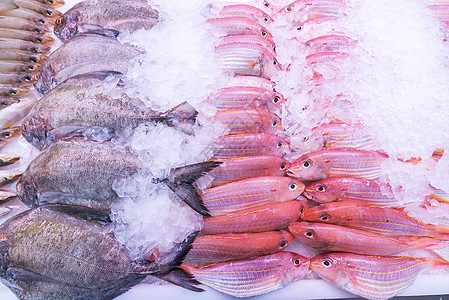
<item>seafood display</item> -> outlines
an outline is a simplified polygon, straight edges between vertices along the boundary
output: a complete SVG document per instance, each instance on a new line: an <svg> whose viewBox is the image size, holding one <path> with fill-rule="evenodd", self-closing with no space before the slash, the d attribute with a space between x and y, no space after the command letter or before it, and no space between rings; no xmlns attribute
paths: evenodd
<svg viewBox="0 0 449 300"><path fill-rule="evenodd" d="M367 21L358 29L350 19L377 19L363 15L382 4L353 0L256 0L252 1L200 0L191 3L141 0L68 0L68 6L61 0L2 0L0 7L0 261L0 281L19 299L113 299L141 284L162 283L181 290L186 296L209 295L210 290L238 298L255 297L307 281L316 280L365 299L389 299L404 292L421 274L434 271L449 272L449 200L447 179L449 131L441 116L446 116L449 73L447 47L449 5L443 1L406 3L425 18L428 40L418 34L415 39L441 48L432 52L432 72L423 72L422 82L402 86L402 82L413 81L412 69L404 68L385 73L387 80L379 79L386 69L377 69L379 63L397 65L405 50L393 42L378 49L378 30ZM395 126L414 128L421 121L413 104L414 97L437 102L421 109L425 117L437 112L442 136L428 131L429 141L395 132ZM405 78L388 84L397 88L383 91L379 88L401 76ZM394 24L391 35L401 26ZM413 86L416 96L407 90Z"/></svg>

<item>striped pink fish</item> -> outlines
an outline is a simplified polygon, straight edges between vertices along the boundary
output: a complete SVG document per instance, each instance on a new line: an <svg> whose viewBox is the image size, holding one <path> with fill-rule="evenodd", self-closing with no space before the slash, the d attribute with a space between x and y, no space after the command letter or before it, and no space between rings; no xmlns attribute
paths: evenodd
<svg viewBox="0 0 449 300"><path fill-rule="evenodd" d="M445 2L441 3L441 2L437 4L428 5L428 8L433 11L437 19L441 21L442 22L449 22L449 3L447 2Z"/></svg>
<svg viewBox="0 0 449 300"><path fill-rule="evenodd" d="M341 14L344 10L346 6L345 1L341 0L298 0L291 3L280 10L279 13L286 15L295 22L305 21L303 20L329 16L337 16Z"/></svg>
<svg viewBox="0 0 449 300"><path fill-rule="evenodd" d="M243 233L260 232L283 229L291 223L298 220L303 210L308 206L307 201L299 200L293 200L291 201L283 202L259 206L223 216L204 218L202 233L207 234L238 233Z"/></svg>
<svg viewBox="0 0 449 300"><path fill-rule="evenodd" d="M288 168L287 173L289 176L297 178L301 180L309 181L335 177L356 177L370 179L376 179L380 177L381 173L381 164L389 155L373 151L336 149L330 150L326 149L306 154L302 156L298 159Z"/></svg>
<svg viewBox="0 0 449 300"><path fill-rule="evenodd" d="M226 17L224 18L220 18L208 19L207 22L219 29L220 33L224 36L229 35L256 35L264 37L268 39L272 39L271 33L263 26L256 21L249 19L245 17Z"/></svg>
<svg viewBox="0 0 449 300"><path fill-rule="evenodd" d="M212 176L214 179L210 185L213 187L239 180L262 176L286 176L286 170L291 163L278 156L270 155L257 155L259 156L237 157L233 157L226 159L220 159L218 160L224 162L219 166L208 172L208 175Z"/></svg>
<svg viewBox="0 0 449 300"><path fill-rule="evenodd" d="M355 46L357 42L354 40L343 34L331 34L327 35L323 35L309 40L305 42L306 47L310 49L312 53L325 52L342 52L347 51Z"/></svg>
<svg viewBox="0 0 449 300"><path fill-rule="evenodd" d="M300 222L295 222L289 225L289 231L294 234L297 239L303 243L320 251L339 251L370 255L393 255L406 250L415 249L430 249L447 248L445 242L441 240L432 238L425 238L413 236L403 236L397 239L366 231L331 224Z"/></svg>
<svg viewBox="0 0 449 300"><path fill-rule="evenodd" d="M268 90L273 90L275 87L275 83L266 78L254 76L233 76L231 77L230 77L226 85L227 87L242 86L249 86L262 88Z"/></svg>
<svg viewBox="0 0 449 300"><path fill-rule="evenodd" d="M311 268L322 278L333 283L338 287L352 294L368 299L389 299L397 295L403 291L414 282L418 275L425 271L432 269L444 269L449 267L449 263L445 261L432 258L417 258L401 256L397 257L381 256L368 256L350 253L333 252L318 255L311 259Z"/></svg>
<svg viewBox="0 0 449 300"><path fill-rule="evenodd" d="M219 45L237 43L249 43L258 44L262 46L274 57L276 56L275 48L275 44L273 40L262 37L258 35L228 35L230 36L225 36L220 38L220 40Z"/></svg>
<svg viewBox="0 0 449 300"><path fill-rule="evenodd" d="M193 275L196 280L220 292L237 297L251 297L267 293L281 288L300 279L309 272L309 266L310 262L308 258L292 252L281 252L273 254L267 255L248 260L243 260L219 263L199 268L186 265L181 266L184 270Z"/></svg>
<svg viewBox="0 0 449 300"><path fill-rule="evenodd" d="M333 52L327 51L329 52L322 52L316 53L306 56L306 62L311 65L319 64L324 63L333 63L335 60L342 59L349 57L349 53L345 52Z"/></svg>
<svg viewBox="0 0 449 300"><path fill-rule="evenodd" d="M287 153L289 153L289 145L287 141L275 135L264 133L255 133L251 134L241 134L227 135L220 137L218 141L215 143L214 154L214 158L224 158L245 156L268 155L282 156Z"/></svg>
<svg viewBox="0 0 449 300"><path fill-rule="evenodd" d="M304 184L296 179L280 176L262 176L233 182L206 190L201 193L201 197L204 204L212 216L217 216L235 213L242 210L279 202L283 202L297 199L302 193L304 189Z"/></svg>
<svg viewBox="0 0 449 300"><path fill-rule="evenodd" d="M296 30L298 38L305 41L316 37L333 33L337 33L342 30L338 27L338 18L334 16L324 16L326 17L321 17L309 19L294 24L294 30Z"/></svg>
<svg viewBox="0 0 449 300"><path fill-rule="evenodd" d="M303 194L309 199L319 203L325 203L344 200L356 200L387 207L397 207L401 205L395 197L389 185L387 184L372 180L359 178L335 177L312 182L307 185Z"/></svg>
<svg viewBox="0 0 449 300"><path fill-rule="evenodd" d="M259 256L278 252L284 249L294 241L294 235L284 230L279 231L270 231L258 233L225 234L217 235L207 235L196 238L192 245L192 249L188 253L183 263L191 266L200 267L215 263L233 260L247 259Z"/></svg>
<svg viewBox="0 0 449 300"><path fill-rule="evenodd" d="M220 123L229 129L229 134L250 133L269 133L274 134L278 132L282 129L281 120L276 114L268 112L266 109L241 109L233 109L222 111L218 111L213 118L214 122Z"/></svg>
<svg viewBox="0 0 449 300"><path fill-rule="evenodd" d="M268 24L273 22L272 17L263 11L253 6L245 4L236 4L232 5L228 5L224 6L220 14L220 17L242 17L251 19L261 24Z"/></svg>

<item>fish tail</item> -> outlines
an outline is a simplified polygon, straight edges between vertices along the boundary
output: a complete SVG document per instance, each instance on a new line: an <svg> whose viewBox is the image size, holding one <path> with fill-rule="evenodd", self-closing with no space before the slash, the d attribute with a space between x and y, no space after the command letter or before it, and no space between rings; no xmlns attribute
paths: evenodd
<svg viewBox="0 0 449 300"><path fill-rule="evenodd" d="M194 285L196 285L202 284L196 280L192 275L183 269L181 268L177 268L175 269L169 273L161 277L160 278L166 281L182 287L189 290L197 292L202 292L205 290Z"/></svg>
<svg viewBox="0 0 449 300"><path fill-rule="evenodd" d="M427 257L428 258L424 258L431 266L432 269L449 269L449 261L445 260L447 259L442 259ZM447 253L449 253L448 251Z"/></svg>
<svg viewBox="0 0 449 300"><path fill-rule="evenodd" d="M194 185L195 181L214 168L220 165L223 162L215 161L206 161L208 162L197 163L174 169L170 173L169 177L162 180L175 194L179 198L186 203L193 209L204 216L210 217L210 215Z"/></svg>
<svg viewBox="0 0 449 300"><path fill-rule="evenodd" d="M164 123L170 127L174 127L189 135L193 135L194 133L193 125L195 124L198 112L187 102L183 102L172 109L168 111L163 115L154 121L159 121Z"/></svg>

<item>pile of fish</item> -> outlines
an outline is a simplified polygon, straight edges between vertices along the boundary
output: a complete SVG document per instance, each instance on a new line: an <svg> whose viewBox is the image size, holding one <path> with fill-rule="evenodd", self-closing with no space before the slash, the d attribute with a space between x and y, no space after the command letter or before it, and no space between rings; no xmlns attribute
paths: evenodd
<svg viewBox="0 0 449 300"><path fill-rule="evenodd" d="M340 73L339 63L350 57L358 42L340 27L339 18L345 14L345 0L261 1L259 8L245 4L224 5L217 17L206 21L220 35L214 49L217 60L229 80L201 103L217 112L208 120L220 126L225 134L215 137L211 157L206 161L167 169L164 177L156 178L132 149L124 146L140 124L157 124L172 127L186 135L194 135L198 112L186 102L164 112L154 111L141 99L127 95L125 75L132 62L143 51L116 39L122 33L150 29L161 21L158 12L144 0L101 0L80 2L62 15L52 8L63 4L54 0L5 0L0 5L0 95L3 105L1 145L20 134L40 152L23 174L2 176L1 186L17 179L16 192L0 192L0 202L16 196L30 209L11 218L0 226L0 280L21 299L111 299L127 291L150 275L196 292L203 291L202 284L234 297L251 297L274 291L303 278L312 272L348 292L369 299L388 299L402 292L425 270L449 268L449 230L441 218L441 224L426 224L410 216L388 184L380 181L382 163L389 157L358 121L344 123L334 113L299 143L293 141L284 129L282 120L288 101L271 80L281 72L289 72L289 66L279 65L275 41L292 38L311 72L309 97L315 102L322 101L325 89ZM158 256L153 254L132 260L127 248L114 236L111 218L112 206L122 199L113 187L117 180L133 178L137 174L145 174L149 184L164 185L173 192L172 196L203 216L202 231L189 234L168 253ZM423 196L422 209L431 209L431 199L447 205L449 197L444 191L435 189L434 194ZM298 241L317 250L320 254L309 258L285 248ZM284 35L276 36L269 31L279 17L288 21ZM351 102L338 90L331 97L342 100L339 108L346 113L352 110ZM50 24L63 44L48 56L53 39L47 34ZM428 250L428 257L393 256L412 249ZM0 156L0 166L15 163L19 157ZM210 183L203 190L196 181L207 173ZM436 163L443 155L443 149L436 149L433 157ZM9 126L25 116L21 128ZM400 163L419 164L421 159L417 158ZM430 9L442 11L441 5L430 5Z"/></svg>

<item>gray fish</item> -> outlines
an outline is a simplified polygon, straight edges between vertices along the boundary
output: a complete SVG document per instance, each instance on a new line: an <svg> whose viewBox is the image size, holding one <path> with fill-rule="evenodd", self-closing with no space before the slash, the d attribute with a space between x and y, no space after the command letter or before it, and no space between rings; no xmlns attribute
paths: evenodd
<svg viewBox="0 0 449 300"><path fill-rule="evenodd" d="M22 40L14 39L13 39L4 38L0 39L0 51L2 52L6 50L6 51L15 50L26 51L34 53L47 53L50 51L51 47L46 45L36 43Z"/></svg>
<svg viewBox="0 0 449 300"><path fill-rule="evenodd" d="M2 0L9 2L9 7L12 7L12 5L16 5L17 7L16 8L20 7L21 8L33 11L40 14L45 17L50 18L58 18L63 14L56 10L52 7L45 3L45 4L30 0Z"/></svg>
<svg viewBox="0 0 449 300"><path fill-rule="evenodd" d="M36 53L33 53L29 51L15 50L4 50L0 49L0 61L13 61L28 62L32 62L37 63L40 65L45 61L46 57L45 55Z"/></svg>
<svg viewBox="0 0 449 300"><path fill-rule="evenodd" d="M8 29L0 28L0 38L15 39L36 43L47 45L51 45L54 43L54 39L51 37L40 34L35 32L22 30L12 29Z"/></svg>
<svg viewBox="0 0 449 300"><path fill-rule="evenodd" d="M10 213L13 210L9 207L3 206L0 206L0 217L2 217Z"/></svg>
<svg viewBox="0 0 449 300"><path fill-rule="evenodd" d="M4 61L0 61L0 73L23 73L21 72L28 73L34 73L38 71L39 65L35 63L29 62L24 62Z"/></svg>
<svg viewBox="0 0 449 300"><path fill-rule="evenodd" d="M6 170L4 171L0 171L0 186L8 185L8 184L12 183L21 177L22 173L14 170Z"/></svg>
<svg viewBox="0 0 449 300"><path fill-rule="evenodd" d="M1 110L7 107L12 104L19 102L20 102L20 98L14 97L6 97L0 96L0 110Z"/></svg>
<svg viewBox="0 0 449 300"><path fill-rule="evenodd" d="M27 88L23 87L19 87L15 85L7 84L0 84L0 97L21 97L26 95L29 94L30 90Z"/></svg>
<svg viewBox="0 0 449 300"><path fill-rule="evenodd" d="M92 33L106 36L115 37L121 32L128 31L131 33L142 28L149 30L158 22L158 12L149 6L148 1L140 0L135 0L131 1L125 0L99 0L97 1L83 1L75 5L56 21L56 25L54 29L55 34L61 41L65 42L77 35L85 33Z"/></svg>
<svg viewBox="0 0 449 300"><path fill-rule="evenodd" d="M128 290L149 275L155 276L194 291L203 291L195 286L199 283L179 268L198 233L191 234L182 242L176 245L171 252L164 256L157 262L150 262L143 259L131 261L128 250L116 240L107 219L96 212L85 208L60 205L49 205L21 213L13 217L0 226L0 262L1 268L0 279L18 298L26 300L37 299L59 300L80 299L112 299Z"/></svg>
<svg viewBox="0 0 449 300"><path fill-rule="evenodd" d="M112 187L115 180L129 178L139 172L145 172L140 161L137 156L122 147L118 147L109 142L100 143L82 139L75 139L70 141L57 141L42 151L31 163L18 182L16 187L19 199L29 207L34 207L49 203L61 203L75 205L81 205L109 213L111 204L119 199ZM149 178L149 182L166 184L174 192L175 196L184 201L195 210L204 215L209 215L192 183L206 172L220 164L216 162L204 162L171 170L169 176L163 179Z"/></svg>
<svg viewBox="0 0 449 300"><path fill-rule="evenodd" d="M5 191L0 190L0 202L4 203L18 196L17 195L15 192Z"/></svg>
<svg viewBox="0 0 449 300"><path fill-rule="evenodd" d="M21 130L20 126L13 126L15 127L11 127L4 129L0 129L0 149L17 137L21 135Z"/></svg>
<svg viewBox="0 0 449 300"><path fill-rule="evenodd" d="M34 80L34 78L33 74L24 72L20 72L22 73L0 73L0 85L4 85L23 86L28 86L32 84Z"/></svg>
<svg viewBox="0 0 449 300"><path fill-rule="evenodd" d="M27 141L40 150L44 148L55 140L64 139L74 136L84 136L94 140L106 140L116 136L124 136L142 123L154 121L177 127L191 134L197 113L189 104L184 103L165 113L159 113L148 108L141 100L127 96L122 88L118 86L112 89L104 88L104 81L95 77L79 76L63 83L39 100L28 116L22 123L22 132ZM99 139L94 135L99 129L102 134Z"/></svg>
<svg viewBox="0 0 449 300"><path fill-rule="evenodd" d="M0 167L12 164L20 160L20 157L12 155L2 154L0 152Z"/></svg>
<svg viewBox="0 0 449 300"><path fill-rule="evenodd" d="M39 13L27 9L19 8L16 9L0 12L0 16L5 16L17 18L27 20L35 23L44 25L45 26L53 26L55 21L44 16Z"/></svg>
<svg viewBox="0 0 449 300"><path fill-rule="evenodd" d="M14 0L2 0L0 3L0 12L8 11L11 10L19 8L19 6L15 4Z"/></svg>
<svg viewBox="0 0 449 300"><path fill-rule="evenodd" d="M123 73L128 69L129 60L142 53L132 46L127 46L123 45L115 39L97 35L81 35L72 39L52 53L43 64L37 75L39 75L35 85L36 90L43 94L47 93L56 86L69 78L82 74L101 71L113 71Z"/></svg>
<svg viewBox="0 0 449 300"><path fill-rule="evenodd" d="M0 16L0 28L8 28L13 29L26 30L35 32L40 33L45 33L49 32L49 29L45 26L41 24L20 18L5 16Z"/></svg>

